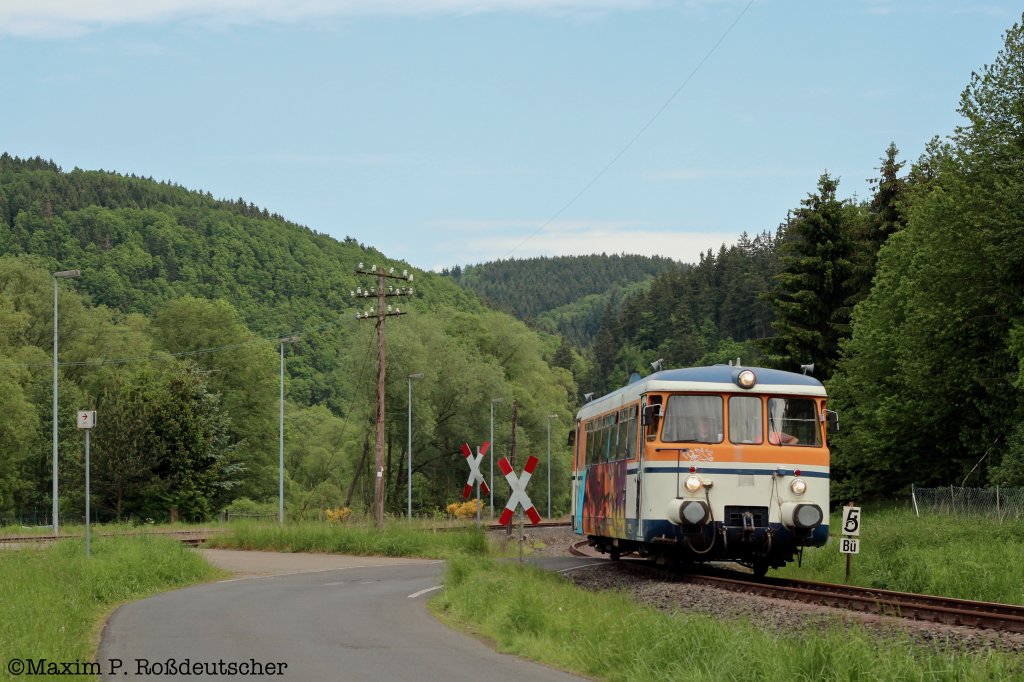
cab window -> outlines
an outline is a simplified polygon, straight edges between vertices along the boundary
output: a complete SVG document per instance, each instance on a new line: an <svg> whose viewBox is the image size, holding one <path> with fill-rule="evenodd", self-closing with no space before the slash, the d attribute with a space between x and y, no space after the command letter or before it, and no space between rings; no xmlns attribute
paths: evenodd
<svg viewBox="0 0 1024 682"><path fill-rule="evenodd" d="M721 396L681 395L674 395L669 398L665 414L662 438L663 442L683 442L718 443L723 440L723 402Z"/></svg>
<svg viewBox="0 0 1024 682"><path fill-rule="evenodd" d="M815 400L806 398L770 398L768 402L768 442L773 445L821 447L821 434Z"/></svg>
<svg viewBox="0 0 1024 682"><path fill-rule="evenodd" d="M736 444L763 444L763 432L762 399L756 396L731 396L729 400L729 441Z"/></svg>

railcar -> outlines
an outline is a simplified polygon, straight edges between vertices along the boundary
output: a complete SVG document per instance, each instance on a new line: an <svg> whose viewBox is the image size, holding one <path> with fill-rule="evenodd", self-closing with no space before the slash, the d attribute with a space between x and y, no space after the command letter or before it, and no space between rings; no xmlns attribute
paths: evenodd
<svg viewBox="0 0 1024 682"><path fill-rule="evenodd" d="M574 532L586 537L592 546L616 559L630 552L660 560L675 562L732 561L748 566L761 575L794 559L807 547L823 546L828 539L829 479L828 431L839 427L836 413L826 409L826 392L821 382L811 376L737 364L662 370L588 403L579 410L571 439L574 446L572 512Z"/></svg>

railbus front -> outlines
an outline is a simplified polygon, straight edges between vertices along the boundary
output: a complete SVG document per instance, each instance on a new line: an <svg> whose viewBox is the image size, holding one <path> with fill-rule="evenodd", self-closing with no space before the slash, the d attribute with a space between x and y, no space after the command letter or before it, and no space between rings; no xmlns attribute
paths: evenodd
<svg viewBox="0 0 1024 682"><path fill-rule="evenodd" d="M812 377L771 369L723 365L660 371L589 403L578 412L575 428L572 507L574 531L614 559L627 552L675 561L736 561L762 574L793 559L805 547L821 546L828 540L829 462L827 434L836 414L827 410L824 386Z"/></svg>

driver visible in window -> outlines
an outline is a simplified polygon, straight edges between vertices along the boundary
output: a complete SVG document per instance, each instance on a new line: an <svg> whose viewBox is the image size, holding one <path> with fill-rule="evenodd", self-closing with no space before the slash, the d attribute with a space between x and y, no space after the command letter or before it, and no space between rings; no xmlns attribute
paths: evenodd
<svg viewBox="0 0 1024 682"><path fill-rule="evenodd" d="M769 443L777 445L794 445L799 443L799 439L797 437L781 431L769 431Z"/></svg>

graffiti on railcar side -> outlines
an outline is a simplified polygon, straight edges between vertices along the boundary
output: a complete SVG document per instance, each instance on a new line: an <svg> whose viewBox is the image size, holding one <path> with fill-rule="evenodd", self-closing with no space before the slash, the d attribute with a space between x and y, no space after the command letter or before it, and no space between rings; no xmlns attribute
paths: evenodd
<svg viewBox="0 0 1024 682"><path fill-rule="evenodd" d="M597 535L607 537L625 537L626 488L627 464L625 460L589 465L586 478L583 511L584 533L588 535Z"/></svg>

